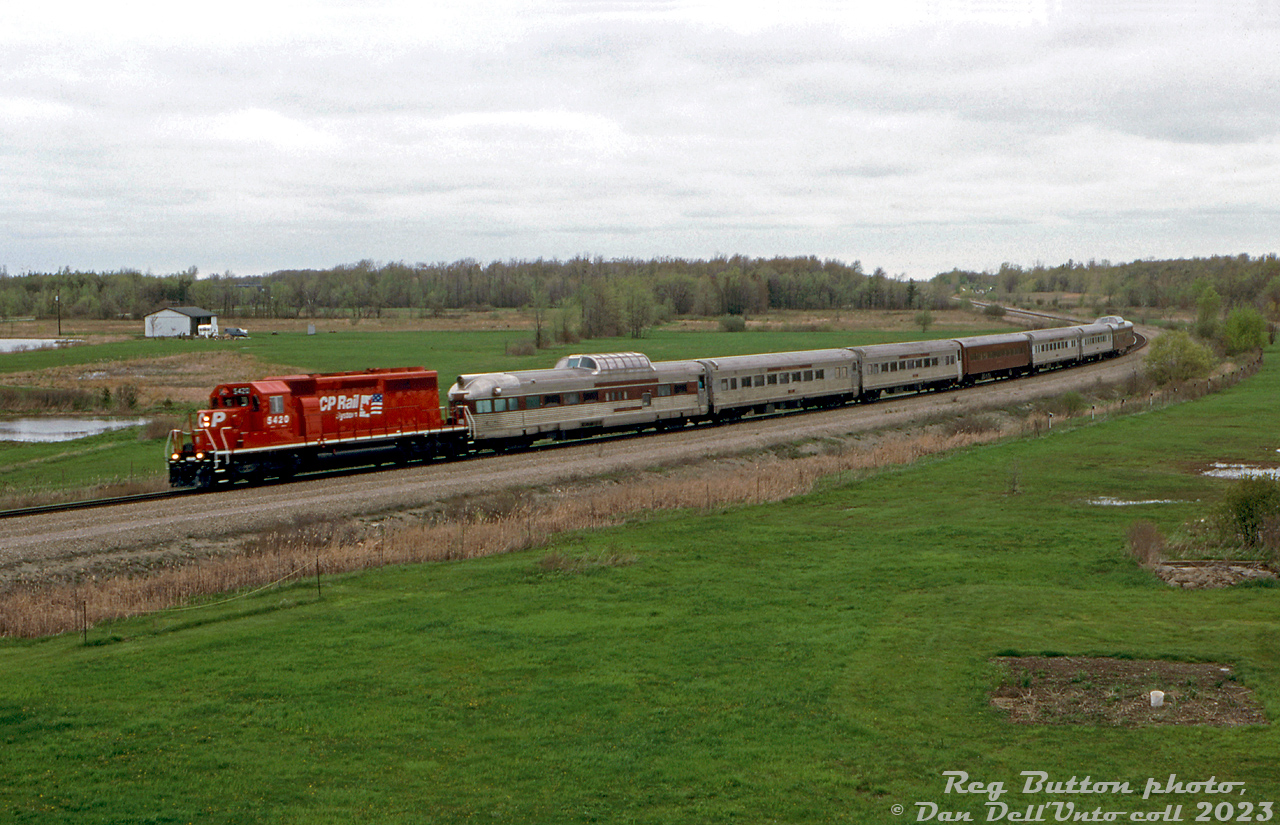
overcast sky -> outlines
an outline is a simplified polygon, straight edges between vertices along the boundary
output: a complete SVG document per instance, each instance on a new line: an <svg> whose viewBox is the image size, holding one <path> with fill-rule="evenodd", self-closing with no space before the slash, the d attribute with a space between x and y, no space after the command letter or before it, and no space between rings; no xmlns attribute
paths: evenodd
<svg viewBox="0 0 1280 825"><path fill-rule="evenodd" d="M817 255L923 279L953 267L993 270L1001 265L1280 252L1280 0L968 0L761 3L660 0L290 2L229 0L213 4L48 2L9 4L0 15L0 262L11 274L60 268L255 273L356 262L571 258Z"/></svg>

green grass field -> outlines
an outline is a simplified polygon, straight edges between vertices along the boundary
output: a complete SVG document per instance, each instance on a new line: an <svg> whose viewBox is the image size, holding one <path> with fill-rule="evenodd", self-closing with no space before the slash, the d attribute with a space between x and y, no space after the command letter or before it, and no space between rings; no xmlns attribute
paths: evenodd
<svg viewBox="0 0 1280 825"><path fill-rule="evenodd" d="M0 492L13 493L55 490L104 483L121 482L167 474L164 452L165 439L140 439L141 427L132 427L69 441L49 443L8 443L0 448Z"/></svg>
<svg viewBox="0 0 1280 825"><path fill-rule="evenodd" d="M655 516L617 529L559 538L556 549L568 555L620 552L635 563L574 574L538 572L541 551L482 560L383 570L329 580L318 600L312 583L203 609L93 628L85 647L78 636L0 644L0 814L14 823L705 822L910 822L920 800L986 820L983 798L943 795L946 770L1006 783L1009 808L1050 800L1020 794L1024 769L1143 786L1147 778L1244 781L1247 793L1230 802L1280 802L1280 733L1275 728L1014 726L987 705L992 655L1013 651L1230 661L1273 719L1280 708L1280 588L1175 591L1136 568L1126 555L1124 529L1136 518L1152 519L1166 530L1205 513L1227 483L1193 473L1206 460L1274 460L1280 439L1273 406L1280 380L1275 349L1262 373L1232 389L1191 403L926 460L912 467L827 483L816 493L777 505ZM1056 797L1090 810L1147 811L1182 803L1185 822L1224 799L1200 794L1146 800L1134 796ZM1103 508L1086 503L1091 496L1178 500L1177 504ZM1020 493L1008 496L1010 473L1018 474Z"/></svg>

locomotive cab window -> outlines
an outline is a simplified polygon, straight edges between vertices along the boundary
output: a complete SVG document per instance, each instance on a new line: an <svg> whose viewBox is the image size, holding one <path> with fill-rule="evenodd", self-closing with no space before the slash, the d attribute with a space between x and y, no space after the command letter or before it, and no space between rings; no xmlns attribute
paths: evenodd
<svg viewBox="0 0 1280 825"><path fill-rule="evenodd" d="M477 413L489 413L493 411L493 400L481 399L476 401L476 405L475 408Z"/></svg>
<svg viewBox="0 0 1280 825"><path fill-rule="evenodd" d="M667 384L662 384L658 386L658 395L661 397L666 397L672 395L672 386Z"/></svg>
<svg viewBox="0 0 1280 825"><path fill-rule="evenodd" d="M284 411L284 398L280 395L269 396L269 410L270 414L282 414Z"/></svg>

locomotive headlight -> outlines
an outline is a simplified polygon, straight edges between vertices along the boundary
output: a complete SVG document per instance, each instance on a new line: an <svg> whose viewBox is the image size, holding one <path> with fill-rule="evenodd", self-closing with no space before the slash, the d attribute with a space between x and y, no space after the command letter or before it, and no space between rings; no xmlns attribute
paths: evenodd
<svg viewBox="0 0 1280 825"><path fill-rule="evenodd" d="M202 460L204 457L204 453L202 452L196 452L195 456L197 460Z"/></svg>
<svg viewBox="0 0 1280 825"><path fill-rule="evenodd" d="M173 453L171 456L171 461L175 461L179 460L180 456L181 455L177 453Z"/></svg>
<svg viewBox="0 0 1280 825"><path fill-rule="evenodd" d="M200 422L202 427L208 427L210 424L210 416L206 414L202 414L200 418Z"/></svg>

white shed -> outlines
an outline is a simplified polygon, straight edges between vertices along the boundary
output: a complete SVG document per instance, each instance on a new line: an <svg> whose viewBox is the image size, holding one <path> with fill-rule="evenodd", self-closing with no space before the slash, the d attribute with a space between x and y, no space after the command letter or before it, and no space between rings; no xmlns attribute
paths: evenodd
<svg viewBox="0 0 1280 825"><path fill-rule="evenodd" d="M169 307L145 316L145 337L180 337L185 336L194 337L198 336L213 337L219 334L216 314L197 307Z"/></svg>

